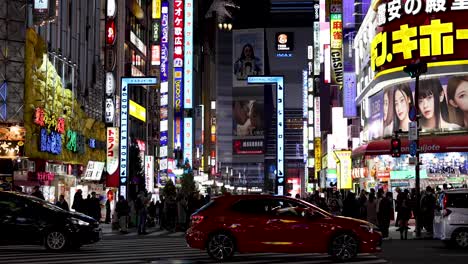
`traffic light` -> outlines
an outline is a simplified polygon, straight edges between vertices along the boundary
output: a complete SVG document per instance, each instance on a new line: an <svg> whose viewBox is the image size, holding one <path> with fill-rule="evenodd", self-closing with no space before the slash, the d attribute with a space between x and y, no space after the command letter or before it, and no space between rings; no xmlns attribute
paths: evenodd
<svg viewBox="0 0 468 264"><path fill-rule="evenodd" d="M427 72L427 64L424 62L417 62L419 63L414 63L410 64L405 67L404 67L403 71L408 74L411 78L415 78L419 76L419 75Z"/></svg>
<svg viewBox="0 0 468 264"><path fill-rule="evenodd" d="M401 155L401 142L399 138L392 138L391 141L391 151L392 157L400 157Z"/></svg>

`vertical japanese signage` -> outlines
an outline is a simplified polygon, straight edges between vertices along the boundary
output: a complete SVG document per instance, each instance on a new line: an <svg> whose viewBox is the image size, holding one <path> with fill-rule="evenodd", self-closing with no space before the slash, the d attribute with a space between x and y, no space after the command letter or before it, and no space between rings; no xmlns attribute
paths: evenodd
<svg viewBox="0 0 468 264"><path fill-rule="evenodd" d="M183 123L182 125L183 119L183 104L182 106L183 98L183 72L183 68L174 68L174 144L174 148L181 147L182 149L182 145Z"/></svg>
<svg viewBox="0 0 468 264"><path fill-rule="evenodd" d="M160 19L161 17L161 0L152 0L152 19Z"/></svg>
<svg viewBox="0 0 468 264"><path fill-rule="evenodd" d="M174 32L174 43L173 60L174 58L173 64L175 68L183 67L184 59L184 55L183 51L184 45L184 0L174 0L174 22L173 26Z"/></svg>
<svg viewBox="0 0 468 264"><path fill-rule="evenodd" d="M167 177L166 170L167 172L168 142L168 76L169 34L169 10L168 1L163 1L161 7L161 35L160 39L161 51L160 78L161 78L160 95L160 130L159 147L160 145L159 153L160 161L159 168L160 170L159 179Z"/></svg>
<svg viewBox="0 0 468 264"><path fill-rule="evenodd" d="M119 163L118 154L119 156L119 137L118 128L114 127L108 127L107 130L107 154L106 171L107 171L109 175L111 175L117 172Z"/></svg>
<svg viewBox="0 0 468 264"><path fill-rule="evenodd" d="M174 0L173 21L174 38L173 61L174 72L173 72L174 110L174 149L180 148L183 149L183 118L184 114L183 107L184 100L183 96L184 86L183 80L184 68L184 14L184 0Z"/></svg>
<svg viewBox="0 0 468 264"><path fill-rule="evenodd" d="M184 20L185 24L184 29L185 31L184 60L184 108L189 109L193 107L192 99L193 87L193 0L185 0L185 16Z"/></svg>
<svg viewBox="0 0 468 264"><path fill-rule="evenodd" d="M115 52L114 45L117 37L115 17L117 12L117 7L116 0L107 0L106 6L105 41L106 50L105 55L106 66L105 68L106 72L105 85L106 94L105 103L105 122L110 125L114 125L115 113L115 78L114 74L115 62Z"/></svg>
<svg viewBox="0 0 468 264"><path fill-rule="evenodd" d="M149 193L153 193L154 189L154 157L152 156L145 156L145 186Z"/></svg>
<svg viewBox="0 0 468 264"><path fill-rule="evenodd" d="M189 164L192 165L193 159L192 155L193 145L193 122L191 117L185 117L184 120L184 140L183 138L184 145L183 149L184 161L188 160Z"/></svg>
<svg viewBox="0 0 468 264"><path fill-rule="evenodd" d="M119 187L120 195L126 197L127 193L128 173L128 148L129 126L129 87L132 85L156 85L157 83L156 78L143 78L145 77L137 78L133 78L121 77L120 102L120 157L120 180Z"/></svg>
<svg viewBox="0 0 468 264"><path fill-rule="evenodd" d="M161 12L162 16L161 21L161 36L160 40L161 46L161 63L160 72L161 84L167 82L168 82L168 70L169 48L169 15L168 10L169 12L169 7L168 2L162 2L162 7Z"/></svg>
<svg viewBox="0 0 468 264"><path fill-rule="evenodd" d="M334 151L335 155L335 159L337 163L337 187L340 189L351 189L352 187L352 176L351 174L352 168L351 151Z"/></svg>
<svg viewBox="0 0 468 264"><path fill-rule="evenodd" d="M342 47L343 49L343 34L342 1L340 0L332 0L330 8L330 41L331 77L331 85L338 85L341 89L343 85L343 76L344 70L343 55Z"/></svg>
<svg viewBox="0 0 468 264"><path fill-rule="evenodd" d="M285 157L284 152L285 154L284 143L285 142L284 135L284 88L284 78L281 76L249 76L247 79L248 84L276 84L277 90L277 102L276 106L277 122L277 152L276 187L276 193L279 195L283 195L285 186L285 173L284 169L285 161L284 162Z"/></svg>
<svg viewBox="0 0 468 264"><path fill-rule="evenodd" d="M151 8L152 12L152 18L150 30L150 35L151 43L150 47L151 53L150 52L151 59L151 66L160 66L161 62L161 48L160 44L161 26L161 0L153 0Z"/></svg>
<svg viewBox="0 0 468 264"><path fill-rule="evenodd" d="M196 162L194 163L194 167L202 168L203 167L201 163L202 158L201 155L203 154L204 134L204 105L197 105L195 109L195 135L194 139L196 150Z"/></svg>
<svg viewBox="0 0 468 264"><path fill-rule="evenodd" d="M353 72L345 72L344 77L343 99L344 115L344 117L349 118L353 118L357 117L356 96L357 98L356 87L356 74Z"/></svg>

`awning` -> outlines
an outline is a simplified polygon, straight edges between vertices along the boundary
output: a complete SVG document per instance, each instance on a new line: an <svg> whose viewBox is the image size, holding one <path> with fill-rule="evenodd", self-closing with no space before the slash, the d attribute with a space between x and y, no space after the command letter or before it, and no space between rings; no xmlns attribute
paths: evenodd
<svg viewBox="0 0 468 264"><path fill-rule="evenodd" d="M419 141L421 153L434 153L457 152L468 152L468 135L452 135L450 136L426 136L420 137ZM352 151L352 158L369 155L369 156L382 155L390 155L391 148L390 143L390 139L383 139L370 142L357 148ZM401 138L401 154L409 154L409 142L407 138Z"/></svg>

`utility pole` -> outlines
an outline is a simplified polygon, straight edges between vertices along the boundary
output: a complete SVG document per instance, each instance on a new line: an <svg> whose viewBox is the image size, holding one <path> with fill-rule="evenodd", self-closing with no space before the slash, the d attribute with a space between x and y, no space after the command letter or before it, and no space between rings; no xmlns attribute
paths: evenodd
<svg viewBox="0 0 468 264"><path fill-rule="evenodd" d="M416 151L415 156L416 160L415 165L415 176L416 200L416 207L417 211L416 216L416 236L419 237L421 236L421 209L420 176L420 161L419 138L419 132L420 128L419 120L420 116L419 112L419 108L417 104L419 96L419 81L420 75L427 72L427 64L424 62L417 62L419 63L409 64L404 68L404 72L408 73L411 78L415 78L415 104L413 109L410 109L409 115L411 120L415 119L416 123L416 139L414 140L416 147Z"/></svg>

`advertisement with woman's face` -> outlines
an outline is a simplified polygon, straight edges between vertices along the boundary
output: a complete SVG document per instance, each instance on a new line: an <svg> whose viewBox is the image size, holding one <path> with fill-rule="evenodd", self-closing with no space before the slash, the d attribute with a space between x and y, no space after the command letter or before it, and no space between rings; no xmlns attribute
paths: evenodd
<svg viewBox="0 0 468 264"><path fill-rule="evenodd" d="M264 30L250 29L248 30L237 30L233 32L233 87L241 87L247 85L246 81L248 76L255 75L263 75L264 45Z"/></svg>
<svg viewBox="0 0 468 264"><path fill-rule="evenodd" d="M382 128L382 132L379 136L369 133L369 139L374 139L377 137L387 137L392 135L396 130L408 131L409 123L409 111L414 105L420 113L420 124L422 131L450 131L464 129L468 128L468 76L456 76L452 77L428 78L420 80L418 98L414 98L414 94L415 85L414 81L383 88L383 116L381 120L373 119L369 118L368 127L370 132L370 128L379 126L374 122L379 122Z"/></svg>

